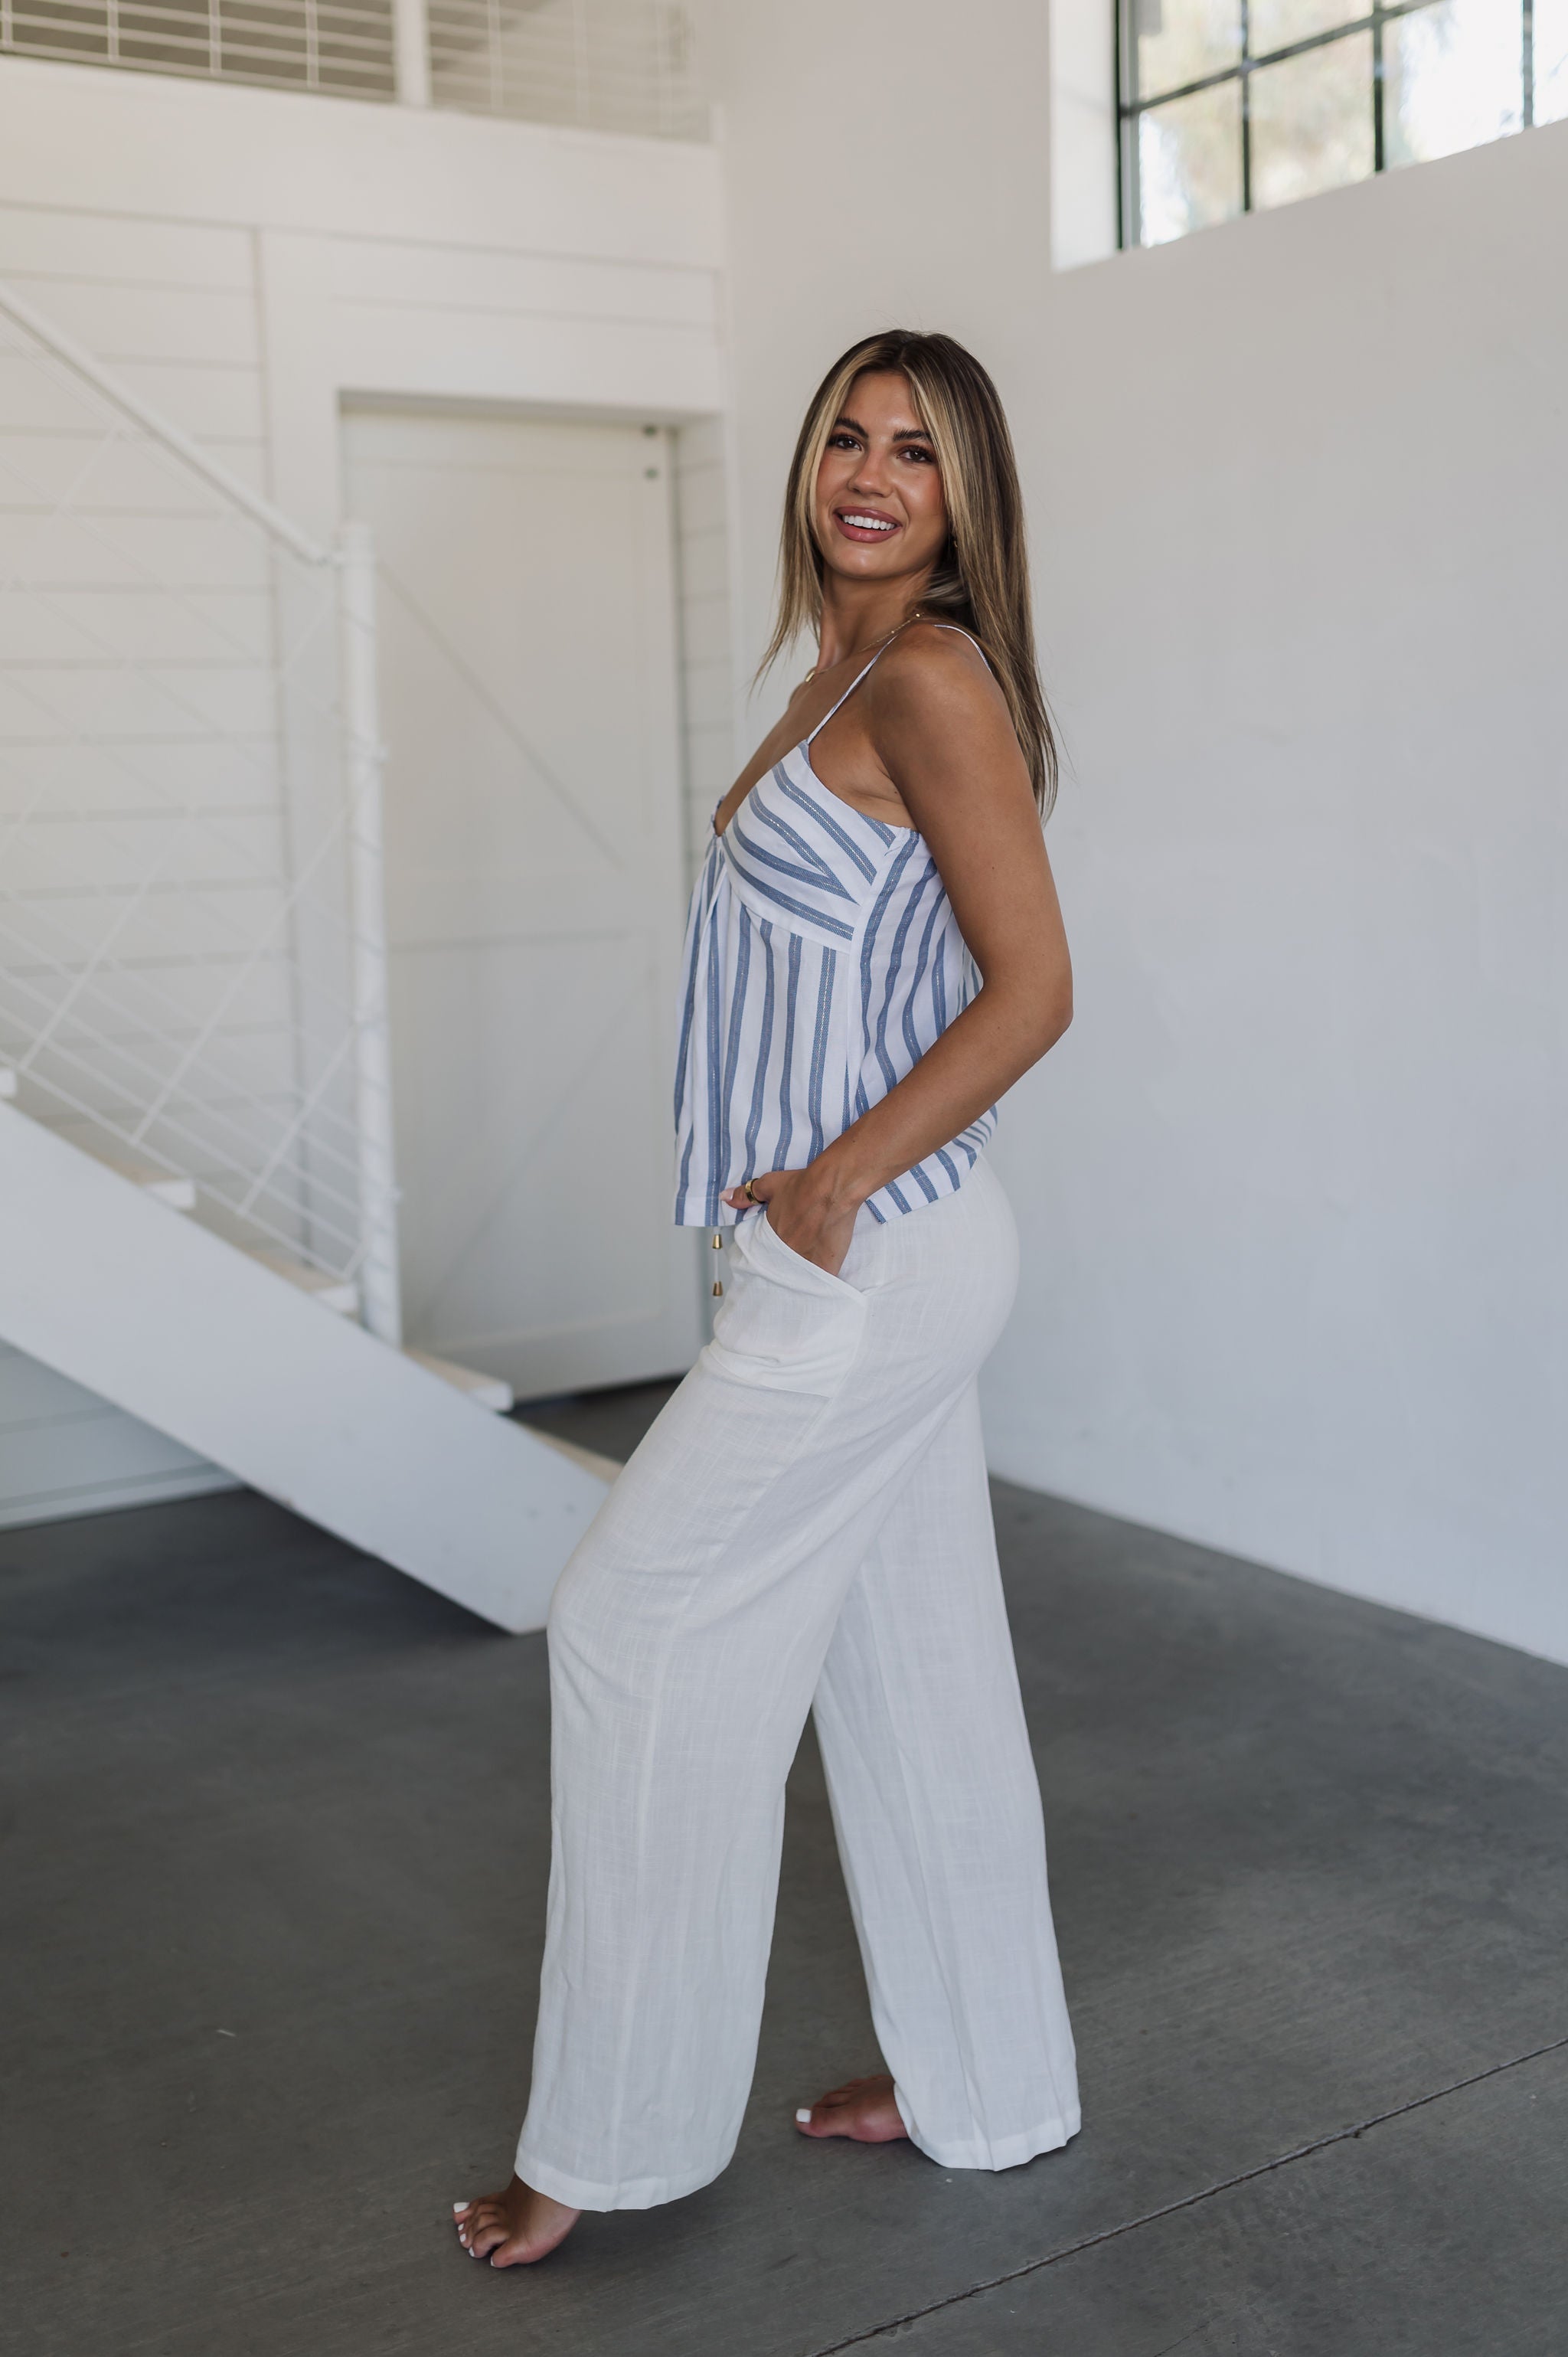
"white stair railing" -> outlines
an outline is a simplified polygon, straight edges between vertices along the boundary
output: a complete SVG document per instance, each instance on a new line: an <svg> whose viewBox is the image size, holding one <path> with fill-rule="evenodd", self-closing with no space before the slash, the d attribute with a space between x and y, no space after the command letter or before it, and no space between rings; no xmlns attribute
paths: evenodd
<svg viewBox="0 0 1568 2357"><path fill-rule="evenodd" d="M17 1072L27 1111L106 1158L122 1150L194 1182L199 1216L231 1242L355 1284L371 1330L395 1343L399 1319L375 659L375 564L367 532L353 525L328 550L15 293L0 286L0 1064Z"/></svg>

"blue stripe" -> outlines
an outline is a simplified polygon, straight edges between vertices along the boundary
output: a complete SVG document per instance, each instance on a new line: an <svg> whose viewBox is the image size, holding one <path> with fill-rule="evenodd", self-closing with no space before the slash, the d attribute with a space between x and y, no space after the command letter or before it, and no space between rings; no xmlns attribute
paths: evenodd
<svg viewBox="0 0 1568 2357"><path fill-rule="evenodd" d="M808 1105L811 1125L811 1160L814 1160L822 1151L826 1141L822 1117L822 1087L831 1021L831 1012L837 963L836 955L831 952L822 952L808 1092Z"/></svg>
<svg viewBox="0 0 1568 2357"><path fill-rule="evenodd" d="M810 888L830 890L840 899L848 899L852 897L836 877L828 877L779 857L747 837L740 826L738 813L726 832L726 837L738 845L746 860L769 868Z"/></svg>
<svg viewBox="0 0 1568 2357"><path fill-rule="evenodd" d="M777 1169L789 1168L788 1157L793 1127L790 1089L794 1072L794 1042L798 993L803 944L801 937L792 934L789 938L785 1028L779 1085L780 1126L771 1168Z"/></svg>
<svg viewBox="0 0 1568 2357"><path fill-rule="evenodd" d="M918 993L926 974L934 931L948 907L945 892L939 891L927 922L918 955L916 968L904 1010L902 1029L912 1064L924 1053L915 1025L914 1015Z"/></svg>
<svg viewBox="0 0 1568 2357"><path fill-rule="evenodd" d="M931 970L931 985L932 1005L935 1035L940 1036L947 1028L946 984L947 944L945 938L939 947Z"/></svg>
<svg viewBox="0 0 1568 2357"><path fill-rule="evenodd" d="M745 1134L746 1164L743 1178L759 1176L756 1157L771 1045L775 995L775 972L772 947L773 929L765 919L757 923L764 953L764 995L751 1101Z"/></svg>
<svg viewBox="0 0 1568 2357"><path fill-rule="evenodd" d="M789 778L780 765L772 774L784 793L800 807L810 813L822 827L852 859L867 882L875 880L875 866L836 822ZM808 770L822 794L829 792L807 763Z"/></svg>
<svg viewBox="0 0 1568 2357"><path fill-rule="evenodd" d="M719 1063L722 1026L722 1001L720 959L712 946L707 961L706 982L706 1016L708 1158L704 1178L710 1219L717 1218L716 1195L718 1190L720 1104L713 1085ZM714 902L715 931L719 902Z"/></svg>
<svg viewBox="0 0 1568 2357"><path fill-rule="evenodd" d="M894 935L887 968L883 981L882 1000L876 1029L875 1052L888 1089L894 1086L897 1078L886 1051L886 1032L897 979L902 966L904 947L919 901L927 885L937 875L933 865L916 883L908 895Z"/></svg>
<svg viewBox="0 0 1568 2357"><path fill-rule="evenodd" d="M951 1183L952 1188L955 1191L960 1184L960 1175L955 1165L951 1161L945 1148L939 1148L932 1158L940 1163Z"/></svg>
<svg viewBox="0 0 1568 2357"><path fill-rule="evenodd" d="M739 927L723 1073L719 1092L720 1145L712 1178L722 1186L729 1172L730 1150L730 1109L739 1057L750 963L752 920L744 902L739 907Z"/></svg>
<svg viewBox="0 0 1568 2357"><path fill-rule="evenodd" d="M710 975L714 963L713 936L716 926L717 902L708 908L703 923L694 928L690 986L682 1018L682 1074L677 1099L677 1129L684 1114L684 1070L687 1047L693 1033L695 1013L699 945L705 942ZM697 1125L693 1120L686 1130L678 1175L679 1197L683 1205L690 1181L690 1169Z"/></svg>
<svg viewBox="0 0 1568 2357"><path fill-rule="evenodd" d="M796 850L800 857L811 864L824 887L845 898L853 897L830 866L798 831L789 825L779 813L768 808L765 802L757 802L753 814L757 820L769 827Z"/></svg>
<svg viewBox="0 0 1568 2357"><path fill-rule="evenodd" d="M890 1180L886 1185L885 1190L901 1212L908 1213L911 1207L908 1200L904 1197L896 1182Z"/></svg>
<svg viewBox="0 0 1568 2357"><path fill-rule="evenodd" d="M853 938L854 924L829 916L825 911L797 900L758 877L748 875L746 878L748 888L781 909L847 941Z"/></svg>
<svg viewBox="0 0 1568 2357"><path fill-rule="evenodd" d="M865 926L861 947L861 994L863 1038L869 1049L872 1039L871 999L873 981L873 953L880 924L918 838L912 834L899 854L895 856ZM856 1099L862 1112L866 1110L864 1081ZM886 1067L890 1086L891 1071Z"/></svg>
<svg viewBox="0 0 1568 2357"><path fill-rule="evenodd" d="M928 1174L924 1164L918 1164L907 1175L915 1178L929 1200L934 1202L939 1199L939 1191Z"/></svg>

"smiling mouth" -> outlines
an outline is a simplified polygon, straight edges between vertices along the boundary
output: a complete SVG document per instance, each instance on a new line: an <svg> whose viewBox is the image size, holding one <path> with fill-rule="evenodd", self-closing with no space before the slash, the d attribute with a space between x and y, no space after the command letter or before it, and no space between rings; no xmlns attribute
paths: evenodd
<svg viewBox="0 0 1568 2357"><path fill-rule="evenodd" d="M834 517L841 532L851 540L867 544L892 537L901 527L896 520L871 511L854 510L835 510Z"/></svg>

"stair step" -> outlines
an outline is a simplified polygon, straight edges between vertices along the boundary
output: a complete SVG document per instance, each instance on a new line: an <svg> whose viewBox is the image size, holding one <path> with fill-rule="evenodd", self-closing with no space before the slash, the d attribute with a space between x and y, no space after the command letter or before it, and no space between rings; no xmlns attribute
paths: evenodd
<svg viewBox="0 0 1568 2357"><path fill-rule="evenodd" d="M469 1398L347 1318L331 1316L201 1221L171 1216L83 1148L8 1103L0 1103L0 1199L5 1232L27 1236L27 1252L0 1250L0 1339L285 1506L509 1631L543 1627L555 1579L606 1496L606 1485L502 1415L478 1413ZM467 1372L459 1380L504 1398L505 1388Z"/></svg>
<svg viewBox="0 0 1568 2357"><path fill-rule="evenodd" d="M323 1307L340 1315L354 1316L360 1308L359 1287L351 1279L334 1278L329 1275L294 1259L285 1252L270 1249L254 1249L248 1255L314 1299Z"/></svg>
<svg viewBox="0 0 1568 2357"><path fill-rule="evenodd" d="M188 1178L165 1170L155 1165L118 1153L111 1155L99 1154L95 1157L114 1172L165 1204L185 1212L196 1209L195 1184ZM16 1098L18 1079L16 1069L0 1064L0 1100L8 1101Z"/></svg>
<svg viewBox="0 0 1568 2357"><path fill-rule="evenodd" d="M405 1348L404 1355L480 1405L499 1414L506 1414L513 1406L514 1396L511 1387L503 1379L475 1371L416 1349Z"/></svg>
<svg viewBox="0 0 1568 2357"><path fill-rule="evenodd" d="M196 1204L196 1189L191 1179L134 1158L115 1154L96 1156L104 1166L140 1189L155 1200L181 1211L193 1211Z"/></svg>
<svg viewBox="0 0 1568 2357"><path fill-rule="evenodd" d="M536 1438L583 1469L608 1484L613 1483L623 1469L619 1461L562 1437L529 1422L525 1415L521 1420Z"/></svg>

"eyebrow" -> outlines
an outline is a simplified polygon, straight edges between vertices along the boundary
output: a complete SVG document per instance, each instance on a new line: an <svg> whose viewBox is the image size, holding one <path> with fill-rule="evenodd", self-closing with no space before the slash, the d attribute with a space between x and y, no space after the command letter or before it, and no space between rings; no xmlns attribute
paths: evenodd
<svg viewBox="0 0 1568 2357"><path fill-rule="evenodd" d="M926 428L899 429L892 437L895 443L915 440L929 442L931 437ZM871 438L864 425L847 414L841 414L834 421L835 428L848 428L867 440Z"/></svg>

